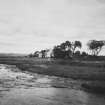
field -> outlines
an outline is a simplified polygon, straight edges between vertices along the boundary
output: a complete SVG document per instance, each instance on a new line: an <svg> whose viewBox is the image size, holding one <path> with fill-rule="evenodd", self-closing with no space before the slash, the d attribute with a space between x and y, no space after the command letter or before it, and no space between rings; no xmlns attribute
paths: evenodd
<svg viewBox="0 0 105 105"><path fill-rule="evenodd" d="M17 67L23 71L27 71L36 73L48 75L53 76L58 76L60 77L69 78L83 80L88 81L82 85L83 87L88 88L93 87L94 89L98 87L98 90L101 89L105 90L105 84L104 86L105 82L104 83L105 79L105 61L82 61L76 60L78 61L68 60L61 60L47 59L35 58L21 57L17 56L19 57L14 57L10 56L12 57L1 56L0 59L0 64L16 65Z"/></svg>
<svg viewBox="0 0 105 105"><path fill-rule="evenodd" d="M84 61L79 62L79 61L63 60L53 60L37 58L18 57L0 57L0 63L3 64L15 65L19 68L24 71L28 71L41 74L51 75L63 77L77 79L95 80L99 80L104 81L105 79L105 63L104 61L100 62L102 61L97 62L93 61L93 62L88 61L86 62L87 61L82 62Z"/></svg>

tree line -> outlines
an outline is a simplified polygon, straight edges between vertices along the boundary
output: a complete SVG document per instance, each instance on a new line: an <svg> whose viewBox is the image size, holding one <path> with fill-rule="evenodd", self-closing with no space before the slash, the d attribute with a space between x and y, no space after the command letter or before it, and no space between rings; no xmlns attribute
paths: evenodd
<svg viewBox="0 0 105 105"><path fill-rule="evenodd" d="M83 46L81 41L76 41L72 42L70 41L66 41L58 45L54 46L51 53L50 52L50 57L55 58L71 58L75 56L85 56L89 55L90 54L92 56L98 56L101 51L103 47L104 45L105 47L105 41L103 40L89 40L87 44L88 49L90 53L88 54L88 53L84 51L80 52L80 49L82 49L82 45ZM29 57L39 57L39 54L41 58L46 58L47 56L48 51L49 53L49 49L45 49L40 51L35 51L34 54L30 54Z"/></svg>

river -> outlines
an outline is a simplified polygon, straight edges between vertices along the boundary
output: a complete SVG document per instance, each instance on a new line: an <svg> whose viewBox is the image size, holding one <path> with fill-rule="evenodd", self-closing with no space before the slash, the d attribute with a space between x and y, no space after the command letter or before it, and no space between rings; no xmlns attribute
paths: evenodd
<svg viewBox="0 0 105 105"><path fill-rule="evenodd" d="M14 66L0 64L0 105L105 105L105 96L96 94L89 93L82 90L80 86L81 81L78 81L70 79L61 78L53 76L41 75L33 73L25 72L23 72Z"/></svg>

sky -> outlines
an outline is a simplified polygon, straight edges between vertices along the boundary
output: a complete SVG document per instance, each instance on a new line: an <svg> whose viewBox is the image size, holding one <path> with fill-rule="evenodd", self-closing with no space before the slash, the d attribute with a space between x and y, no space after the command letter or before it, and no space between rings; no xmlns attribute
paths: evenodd
<svg viewBox="0 0 105 105"><path fill-rule="evenodd" d="M83 50L87 50L86 43L90 40L94 39L99 40L105 40L105 0L0 0L0 52L11 53L30 53L36 50L46 49L47 48L51 48L55 45L59 44L64 41L69 40L69 41L80 40L83 44ZM101 53L101 54L105 54L105 47Z"/></svg>

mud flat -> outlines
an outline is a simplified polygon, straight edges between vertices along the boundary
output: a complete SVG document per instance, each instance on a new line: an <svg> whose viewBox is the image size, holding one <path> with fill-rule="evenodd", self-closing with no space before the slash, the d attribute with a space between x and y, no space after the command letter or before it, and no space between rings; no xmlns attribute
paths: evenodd
<svg viewBox="0 0 105 105"><path fill-rule="evenodd" d="M19 69L14 66L2 65L0 65L0 101L0 105L105 105L105 96L97 94L90 93L85 91L81 89L81 85L82 81L80 80L74 80L70 78L64 78L53 76L51 76L39 74L23 71L25 72L23 72Z"/></svg>

